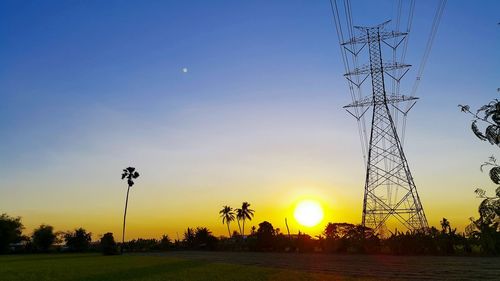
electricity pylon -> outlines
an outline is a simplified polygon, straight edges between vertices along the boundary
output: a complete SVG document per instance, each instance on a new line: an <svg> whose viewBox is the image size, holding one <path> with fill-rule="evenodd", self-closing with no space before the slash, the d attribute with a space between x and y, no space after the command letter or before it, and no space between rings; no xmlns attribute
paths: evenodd
<svg viewBox="0 0 500 281"><path fill-rule="evenodd" d="M388 22L372 27L354 27L362 34L341 44L356 57L367 45L370 63L366 66L355 68L344 76L352 83L358 87L371 75L372 93L371 97L361 98L344 107L350 113L358 119L368 111L369 107L373 109L369 144L363 205L362 224L373 229L377 232L384 228L388 221L394 219L409 230L423 229L428 227L427 220L399 138L390 108L394 107L405 116L416 102L416 97L393 94L388 95L385 88L384 79L386 75L399 82L409 69L410 65L394 62L383 62L381 44L383 43L395 50L404 39L407 33L392 31L385 31L384 27ZM404 102L412 103L405 111L401 110L398 105ZM349 110L355 108L362 108L355 114ZM355 45L361 46L360 48L348 49ZM388 39L394 39L394 44L389 43ZM352 78L358 76L357 80Z"/></svg>

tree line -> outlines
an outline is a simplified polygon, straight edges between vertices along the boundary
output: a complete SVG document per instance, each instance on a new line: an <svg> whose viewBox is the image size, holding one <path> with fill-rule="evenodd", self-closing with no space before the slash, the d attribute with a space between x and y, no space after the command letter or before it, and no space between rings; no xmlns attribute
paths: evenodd
<svg viewBox="0 0 500 281"><path fill-rule="evenodd" d="M55 232L53 226L49 225L43 224L36 228L30 236L21 234L24 228L20 217L12 217L3 213L0 217L0 253L18 252L25 253L45 253L53 250L71 252L83 252L91 249L91 233L82 228L78 228L71 231L60 232Z"/></svg>
<svg viewBox="0 0 500 281"><path fill-rule="evenodd" d="M499 232L485 226L471 232L458 233L445 217L440 221L441 229L433 227L424 230L401 232L397 231L386 238L382 238L371 229L363 226L347 223L328 223L321 235L314 237L304 233L292 234L286 234L266 221L259 223L257 227L253 227L249 235L243 236L243 228L241 233L234 232L228 237L223 236L217 237L206 227L187 228L181 238L173 240L167 235L163 235L160 239L146 239L140 238L121 243L116 243L112 233L106 233L96 241L91 241L91 233L82 228L78 228L72 231L62 232L55 232L51 225L42 225L34 230L31 236L22 235L23 226L20 219L3 214L0 217L0 253L29 253L100 251L104 254L116 254L120 252L120 248L127 252L141 252L187 250L228 251L296 252L303 253L311 252L334 253L381 254L402 255L500 255L500 237Z"/></svg>

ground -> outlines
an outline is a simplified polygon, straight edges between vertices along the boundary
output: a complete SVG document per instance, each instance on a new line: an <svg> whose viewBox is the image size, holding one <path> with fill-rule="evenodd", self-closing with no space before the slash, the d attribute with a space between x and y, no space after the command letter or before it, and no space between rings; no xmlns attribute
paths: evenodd
<svg viewBox="0 0 500 281"><path fill-rule="evenodd" d="M0 281L11 281L82 280L132 280L136 281L169 280L288 280L457 280L500 280L500 258L474 257L416 257L304 254L256 253L207 252L177 252L142 254L134 254L119 256L104 256L93 254L22 255L8 256L0 256Z"/></svg>

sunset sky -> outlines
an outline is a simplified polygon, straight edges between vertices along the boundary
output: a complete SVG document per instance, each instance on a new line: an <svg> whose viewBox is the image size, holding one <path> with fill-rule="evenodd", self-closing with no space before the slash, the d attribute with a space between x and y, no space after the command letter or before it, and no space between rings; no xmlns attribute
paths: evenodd
<svg viewBox="0 0 500 281"><path fill-rule="evenodd" d="M341 108L350 101L329 1L12 1L0 1L0 212L22 217L26 235L43 222L60 231L83 226L97 237L106 232L121 233L126 183L120 180L121 170L128 166L135 166L141 174L131 191L127 221L127 238L181 235L187 227L206 226L218 236L227 232L217 213L225 204L238 208L246 200L257 213L246 229L265 220L284 231L284 218L288 217L291 232L304 231L313 235L319 234L328 221L360 223L365 172L355 120ZM460 112L456 104L470 104L473 109L498 97L499 77L499 1L448 1L446 9L417 95L421 98L409 115L405 150L429 223L436 226L444 216L461 230L476 213L480 202L472 191L483 186L491 195L495 187L478 166L491 155L498 155L498 148L476 139L470 130L470 117ZM402 84L408 89L413 84L438 1L417 1L407 60L414 67ZM395 16L394 1L352 1L354 24L375 25ZM293 218L293 208L302 199L318 200L326 211L320 226L310 228L299 226Z"/></svg>

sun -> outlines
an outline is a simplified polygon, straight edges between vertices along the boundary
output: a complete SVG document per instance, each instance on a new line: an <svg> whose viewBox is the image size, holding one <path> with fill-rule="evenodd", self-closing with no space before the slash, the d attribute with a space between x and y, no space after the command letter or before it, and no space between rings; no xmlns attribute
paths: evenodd
<svg viewBox="0 0 500 281"><path fill-rule="evenodd" d="M294 216L297 221L303 226L312 227L318 225L322 220L324 215L323 210L321 206L318 202L311 200L304 200L297 204L294 212Z"/></svg>

